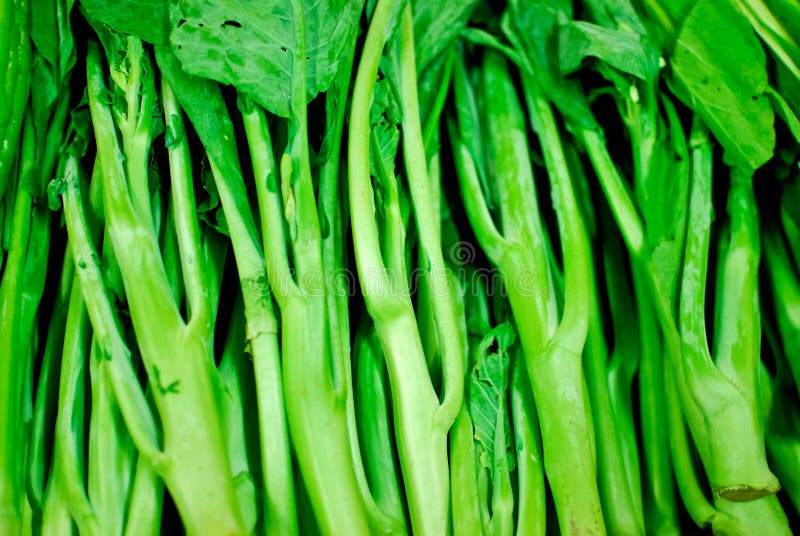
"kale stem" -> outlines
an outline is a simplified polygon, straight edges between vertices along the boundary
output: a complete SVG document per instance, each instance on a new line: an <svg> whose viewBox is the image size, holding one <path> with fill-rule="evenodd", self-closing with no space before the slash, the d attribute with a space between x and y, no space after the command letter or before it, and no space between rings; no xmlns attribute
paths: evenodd
<svg viewBox="0 0 800 536"><path fill-rule="evenodd" d="M406 281L401 281L387 270L381 257L378 227L375 221L374 193L370 182L369 165L369 147L370 135L369 112L387 27L394 7L394 0L379 0L371 20L354 85L348 151L350 200L355 254L362 289L385 355L392 392L398 450L404 477L413 532L424 535L445 534L448 523L448 475L446 431L453 421L440 413L440 406L431 382ZM413 36L406 26L411 24L409 12L405 17L402 41L405 54L402 85L416 84L416 77L408 78L409 69L413 69ZM412 108L418 115L407 118L416 124L409 140L417 146L423 168L411 181L422 181L416 187L428 187L424 150L419 151L421 140L418 109ZM441 259L440 244L430 245L431 236L425 238L428 258L437 253ZM415 93L410 104L406 92L403 106L417 106ZM424 213L417 218L431 218L430 213Z"/></svg>
<svg viewBox="0 0 800 536"><path fill-rule="evenodd" d="M414 47L413 18L409 4L402 15L401 28L401 97L404 158L421 247L430 270L428 279L440 349L442 353L445 390L437 419L444 432L448 430L457 415L463 398L464 356L453 299L455 289L447 275L447 270L442 253L441 235L439 227L439 212L434 204L434 197L427 169L427 161L420 122Z"/></svg>
<svg viewBox="0 0 800 536"><path fill-rule="evenodd" d="M606 530L599 497L590 402L587 397L581 359L588 332L592 290L591 270L587 232L578 204L553 111L537 82L527 75L524 79L530 116L542 145L561 237L565 277L564 310L558 327L541 356L525 351L540 417L546 473L553 491L562 531L570 530L588 534L603 534ZM557 383L560 393L567 389L574 392L567 405L561 397L559 417L555 418L555 407L550 406L552 400L559 399L545 383ZM564 429L563 422L570 422L570 430Z"/></svg>
<svg viewBox="0 0 800 536"><path fill-rule="evenodd" d="M171 193L173 202L174 224L180 253L181 267L186 289L190 324L197 324L199 332L207 332L210 328L211 317L210 310L211 306L205 274L206 270L204 259L200 252L200 234L196 211L192 172L187 135L184 125L181 111L176 98L167 81L162 79L162 100L168 137L168 143Z"/></svg>
<svg viewBox="0 0 800 536"><path fill-rule="evenodd" d="M634 255L639 256L643 254L645 245L644 228L641 218L634 204L631 194L621 175L609 154L602 136L596 129L581 129L578 134L586 149L593 164L601 186L606 196L619 228L629 249Z"/></svg>

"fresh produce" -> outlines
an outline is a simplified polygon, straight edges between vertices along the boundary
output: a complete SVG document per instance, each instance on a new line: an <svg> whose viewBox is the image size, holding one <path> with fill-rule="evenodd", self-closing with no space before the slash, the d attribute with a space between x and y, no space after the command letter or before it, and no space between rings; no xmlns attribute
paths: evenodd
<svg viewBox="0 0 800 536"><path fill-rule="evenodd" d="M351 535L676 534L705 530L725 536L800 532L800 3L795 0L504 0L272 0L262 3L239 0L0 0L0 535Z"/></svg>

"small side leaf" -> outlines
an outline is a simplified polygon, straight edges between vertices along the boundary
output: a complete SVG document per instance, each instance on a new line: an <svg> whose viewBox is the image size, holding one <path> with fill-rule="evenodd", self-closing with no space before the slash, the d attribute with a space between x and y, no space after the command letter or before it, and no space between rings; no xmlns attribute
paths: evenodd
<svg viewBox="0 0 800 536"><path fill-rule="evenodd" d="M514 343L516 336L512 326L504 322L486 334L476 350L476 361L471 373L469 385L469 411L473 422L476 440L481 446L486 455L481 457L482 464L492 470L496 450L501 449L509 451L509 470L513 469L513 457L510 453L512 447L510 443L511 435L507 409L507 398L509 381L510 359L508 349ZM499 423L503 423L504 433L498 435L496 429ZM496 444L496 437L504 438L503 445Z"/></svg>

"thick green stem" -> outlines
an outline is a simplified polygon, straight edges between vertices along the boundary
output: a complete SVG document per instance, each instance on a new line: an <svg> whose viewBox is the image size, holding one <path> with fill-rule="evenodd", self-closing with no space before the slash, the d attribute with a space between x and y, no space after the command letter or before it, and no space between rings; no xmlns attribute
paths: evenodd
<svg viewBox="0 0 800 536"><path fill-rule="evenodd" d="M447 531L449 490L446 431L453 421L447 410L451 404L445 393L447 405L441 408L431 382L406 282L390 276L380 254L381 248L375 215L374 194L370 183L369 166L369 145L370 135L369 112L387 26L393 7L393 0L379 0L371 20L354 86L348 150L350 200L355 252L359 276L366 301L385 355L391 387L398 449L409 505L411 521L414 532L421 534L442 534ZM417 188L428 187L423 148L421 154L423 169L416 171ZM441 245L426 243L427 256L441 255ZM417 135L413 143L422 142L417 111L416 124L408 128ZM419 218L428 222L431 214L423 210ZM412 50L405 36L405 54L410 55ZM405 94L406 105L413 106L414 99L409 104L409 93ZM403 84L416 83L415 79L406 79ZM457 358L462 361L464 356L457 352Z"/></svg>
<svg viewBox="0 0 800 536"><path fill-rule="evenodd" d="M605 528L596 481L597 475L595 446L592 434L591 406L585 392L581 358L588 331L592 291L590 253L587 234L560 139L560 135L552 109L535 82L526 78L526 93L529 97L529 113L541 141L552 190L553 204L556 210L564 260L565 283L564 308L560 324L543 353L539 355L525 351L540 417L546 473L553 491L562 533L605 534ZM579 438L586 438L570 450L564 446ZM549 406L552 400L559 400L560 411ZM573 390L574 397L565 397L566 390ZM545 376L539 366L550 372ZM609 407L599 408L610 413Z"/></svg>
<svg viewBox="0 0 800 536"><path fill-rule="evenodd" d="M243 113L253 162L260 208L265 249L268 259L266 268L270 286L280 307L283 318L283 377L286 388L286 399L291 429L307 488L323 531L335 533L349 525L352 531L366 530L365 513L352 463L344 464L344 460L352 460L350 439L347 435L345 407L336 391L329 356L331 342L325 332L327 324L324 309L324 292L317 290L304 292L291 276L286 249L282 203L277 189L278 173L272 157L272 146L264 113L254 108ZM324 424L334 431L326 435L324 448L315 437L314 429ZM314 265L314 251L304 251L307 266ZM302 385L302 393L315 391L314 397L292 390ZM326 456L312 464L303 463L319 457L323 450ZM302 350L302 342L308 340L308 347ZM304 363L303 356L312 361ZM295 322L286 320L291 315Z"/></svg>
<svg viewBox="0 0 800 536"><path fill-rule="evenodd" d="M645 229L627 185L608 152L603 136L598 131L591 129L582 129L578 134L587 151L595 169L601 186L608 201L626 245L633 255L639 256L643 254L645 246Z"/></svg>
<svg viewBox="0 0 800 536"><path fill-rule="evenodd" d="M546 532L546 511L544 469L541 451L540 431L536 409L531 390L531 384L521 352L517 351L512 366L511 395L511 407L517 465L517 534L543 536Z"/></svg>
<svg viewBox="0 0 800 536"><path fill-rule="evenodd" d="M19 179L14 200L11 221L11 238L8 256L0 284L0 318L4 319L0 332L0 394L2 401L0 412L0 485L0 532L15 533L22 529L25 485L23 457L26 450L28 429L23 419L26 374L31 358L30 333L26 333L25 324L24 297L26 293L26 266L29 247L36 247L29 241L33 238L33 197L23 186L35 164L33 129L26 128L18 165Z"/></svg>
<svg viewBox="0 0 800 536"><path fill-rule="evenodd" d="M68 306L75 270L68 247L64 255L58 289L52 308L52 312L48 323L48 333L41 359L41 364L34 408L28 456L27 493L33 512L33 527L40 526L45 497L45 480L50 464L53 432L52 425L56 417L58 392L58 380L60 372L60 355L62 351Z"/></svg>
<svg viewBox="0 0 800 536"><path fill-rule="evenodd" d="M481 536L483 527L481 519L480 500L476 476L477 472L473 424L465 402L449 434L450 470L451 504L453 534L468 536Z"/></svg>
<svg viewBox="0 0 800 536"><path fill-rule="evenodd" d="M6 76L0 83L9 113L0 124L0 200L4 196L15 167L23 123L30 91L31 78L30 73L32 53L27 27L29 23L29 13L28 0L14 1L14 6L7 15L10 27L7 36L0 37L0 43L9 38L9 51L0 57L7 60L5 72Z"/></svg>
<svg viewBox="0 0 800 536"><path fill-rule="evenodd" d="M207 288L204 259L199 250L200 232L196 214L192 172L188 141L180 108L173 92L166 80L162 78L162 103L164 110L167 133L166 145L169 151L170 184L174 221L174 226L180 253L181 269L185 286L190 322L198 325L199 330L207 332L210 328L210 310L212 306Z"/></svg>
<svg viewBox="0 0 800 536"><path fill-rule="evenodd" d="M800 353L796 351L800 346L800 279L792 265L790 257L783 239L776 228L766 229L764 236L764 250L768 276L772 290L772 295L777 325L785 356L795 384L800 390Z"/></svg>
<svg viewBox="0 0 800 536"><path fill-rule="evenodd" d="M87 363L91 379L91 414L89 426L88 463L88 477L87 488L89 499L97 517L98 524L105 534L121 534L125 525L127 503L136 464L136 452L114 398L112 385L105 373L97 344L93 344Z"/></svg>
<svg viewBox="0 0 800 536"><path fill-rule="evenodd" d="M337 399L328 367L318 361L329 352L324 319L320 317L324 302L323 298L313 298L316 302L311 304L300 298L290 297L281 308L283 325L282 340L284 379L287 395L287 406L293 443L319 528L324 535L348 534L366 535L371 533L352 461L349 430L347 426L344 400ZM311 367L297 358L304 355L315 358L315 364ZM325 430L324 436L320 436L319 430Z"/></svg>
<svg viewBox="0 0 800 536"><path fill-rule="evenodd" d="M624 428L617 423L612 405L606 366L608 354L604 338L597 293L593 290L588 337L584 354L588 389L590 397L596 436L602 438L597 444L599 490L601 495L605 518L609 532L613 534L644 534L644 520L636 503L635 489L627 471L623 455L622 436Z"/></svg>
<svg viewBox="0 0 800 536"><path fill-rule="evenodd" d="M756 364L754 358L760 345L760 334L756 342L753 324L758 322L758 306L753 301L753 287L757 280L755 267L749 268L748 258L754 253L752 238L753 214L735 213L737 233L722 273L727 274L739 267L735 288L740 289L746 302L734 305L735 315L728 308L718 323L714 346L723 357L716 366L709 354L705 322L705 293L711 218L711 148L703 131L696 127L693 131L693 166L689 220L681 288L680 323L682 342L682 358L676 371L676 381L683 400L683 410L715 495L731 500L744 501L775 493L779 488L778 482L767 466L762 427L759 423L754 390ZM737 298L735 291L728 290L718 297L724 307L730 307L729 300ZM745 199L734 197L730 207L737 212ZM736 383L724 374L736 367ZM736 196L741 185L734 185L731 195ZM737 357L723 356L732 351L741 354Z"/></svg>
<svg viewBox="0 0 800 536"><path fill-rule="evenodd" d="M375 501L382 511L391 518L394 524L393 530L398 533L408 533L405 518L405 504L399 472L395 459L397 454L393 446L391 408L385 370L385 365L380 344L372 327L356 341L356 368L357 374L355 407L360 441L367 479Z"/></svg>
<svg viewBox="0 0 800 536"><path fill-rule="evenodd" d="M644 270L638 262L632 262L632 270L638 320L637 325L641 342L639 376L640 422L642 438L644 469L645 528L654 534L673 535L679 533L678 515L667 425L668 415L663 374L664 360L662 343L657 319L652 304Z"/></svg>
<svg viewBox="0 0 800 536"><path fill-rule="evenodd" d="M413 28L413 17L409 3L402 14L401 29L401 98L404 159L419 237L420 244L430 269L427 279L442 359L445 389L440 411L441 426L446 433L458 413L463 397L464 357L465 353L459 332L453 294L456 290L447 274L442 252L439 207L434 202L436 189L432 186L428 173L419 114Z"/></svg>
<svg viewBox="0 0 800 536"><path fill-rule="evenodd" d="M79 281L74 281L67 321L60 379L58 409L54 443L54 456L60 460L56 465L61 473L59 480L68 504L69 510L81 533L91 536L100 536L104 530L113 530L113 527L102 527L93 508L88 499L84 474L86 460L83 452L86 430L84 393L90 344L90 326Z"/></svg>
<svg viewBox="0 0 800 536"><path fill-rule="evenodd" d="M90 46L88 57L89 98L102 171L104 206L107 226L120 269L138 342L149 377L155 386L154 395L164 432L164 463L158 467L184 520L188 533L196 534L212 531L218 534L240 534L245 532L235 493L215 398L213 385L215 374L210 333L199 333L184 324L169 287L152 222L135 209L129 196L128 185L146 183L147 167L123 169L117 137L110 110L99 100L105 90L97 46ZM163 338L164 329L174 334L168 339ZM88 262L76 256L76 262ZM205 445L201 452L195 445Z"/></svg>

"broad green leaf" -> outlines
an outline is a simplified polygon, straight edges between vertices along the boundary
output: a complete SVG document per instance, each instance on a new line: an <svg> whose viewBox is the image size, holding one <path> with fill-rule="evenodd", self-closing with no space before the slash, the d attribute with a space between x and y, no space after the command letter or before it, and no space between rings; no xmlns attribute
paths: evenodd
<svg viewBox="0 0 800 536"><path fill-rule="evenodd" d="M59 48L59 39L57 13L57 2L53 0L30 0L31 20L31 24L30 35L35 45L37 53L42 56L46 61L52 65L57 63Z"/></svg>
<svg viewBox="0 0 800 536"><path fill-rule="evenodd" d="M495 458L495 450L501 449L511 450L510 441L512 437L507 412L508 403L507 399L509 380L510 363L511 359L508 350L515 340L516 336L512 326L504 322L486 334L476 350L476 360L470 376L468 394L470 415L473 421L476 441L480 444L485 454L481 460L484 466L491 469ZM505 445L496 445L496 428L500 422L504 428L504 433L498 435L505 438ZM509 470L514 466L509 462Z"/></svg>
<svg viewBox="0 0 800 536"><path fill-rule="evenodd" d="M561 75L558 63L558 33L561 26L572 19L572 3L564 0L511 0L503 16L502 25L503 32L520 54L523 68L528 70L543 88L548 97L571 122L583 128L594 128L596 123L590 109L588 100L577 80L564 79Z"/></svg>
<svg viewBox="0 0 800 536"><path fill-rule="evenodd" d="M653 49L643 43L640 35L632 32L615 30L580 21L573 21L561 27L559 34L559 61L562 74L567 74L579 69L584 59L588 57L596 57L616 69L642 80L652 80L658 73L658 59Z"/></svg>
<svg viewBox="0 0 800 536"><path fill-rule="evenodd" d="M671 64L674 81L685 90L686 104L699 113L724 148L724 157L728 164L754 170L771 159L775 145L774 119L769 100L763 95L768 88L765 53L747 19L729 3L712 0L699 0L684 21L676 41Z"/></svg>
<svg viewBox="0 0 800 536"><path fill-rule="evenodd" d="M94 19L107 25L117 32L134 36L148 42L161 45L167 44L169 40L169 5L167 0L81 0L81 5Z"/></svg>
<svg viewBox="0 0 800 536"><path fill-rule="evenodd" d="M363 4L363 0L271 0L264 2L249 0L180 0L173 5L170 14L173 29L171 35L172 49L188 73L232 85L272 113L284 117L290 117L293 73L292 66L299 49L305 49L307 103L319 93L327 90L336 74L339 64L357 30ZM304 27L305 43L298 43L297 36L301 23ZM303 7L302 20L298 20L293 7L295 3Z"/></svg>
<svg viewBox="0 0 800 536"><path fill-rule="evenodd" d="M412 9L414 20L414 26L416 61L418 73L422 73L429 65L435 59L450 45L465 27L475 8L479 4L479 0L465 0L461 1L443 0L412 0Z"/></svg>

